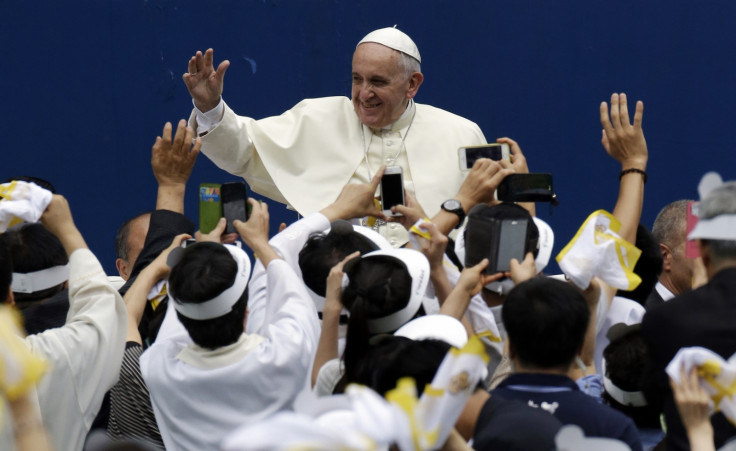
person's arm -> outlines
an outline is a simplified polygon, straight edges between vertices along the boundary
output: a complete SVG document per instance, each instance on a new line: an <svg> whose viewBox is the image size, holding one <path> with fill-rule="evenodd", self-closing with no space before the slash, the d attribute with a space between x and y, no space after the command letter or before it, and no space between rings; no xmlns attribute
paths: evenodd
<svg viewBox="0 0 736 451"><path fill-rule="evenodd" d="M497 138L497 143L505 143L509 145L511 154L510 156L513 169L515 173L522 174L528 174L529 170L527 160L516 141L507 137ZM517 203L527 210L531 216L536 216L536 208L534 202Z"/></svg>
<svg viewBox="0 0 736 451"><path fill-rule="evenodd" d="M266 268L267 268L270 262L281 258L269 244L269 219L268 206L266 203L257 201L249 197L248 201L252 208L250 218L245 222L238 220L234 220L233 224L246 245L256 254Z"/></svg>
<svg viewBox="0 0 736 451"><path fill-rule="evenodd" d="M505 161L495 161L488 159L478 159L468 174L454 198L460 202L466 215L470 209L477 204L491 202L494 198L494 192L503 178L514 172L512 165ZM447 235L458 225L459 219L456 214L441 210L431 219L440 232ZM411 215L410 207L400 205L395 208L396 212Z"/></svg>
<svg viewBox="0 0 736 451"><path fill-rule="evenodd" d="M471 297L480 291L484 285L500 279L504 274L500 273L489 275L483 274L483 270L488 266L488 259L484 259L476 265L472 267L465 268L461 273L459 280L442 305L439 313L451 316L462 321L469 304Z"/></svg>
<svg viewBox="0 0 736 451"><path fill-rule="evenodd" d="M66 388L61 391L48 392L51 386L39 386L39 399L43 416L58 414L58 408L64 409L72 424L46 421L51 437L55 443L63 443L72 448L82 448L85 433L84 426L91 424L99 409L105 394L117 380L125 345L127 315L122 297L110 284L99 262L86 246L80 233L75 226L66 200L61 196L55 195L41 219L45 227L58 237L69 254L69 312L64 326L27 337L26 342L36 354L44 356L51 362L54 374L49 376L55 383Z"/></svg>
<svg viewBox="0 0 736 451"><path fill-rule="evenodd" d="M380 218L385 220L386 216L375 205L374 198L376 190L385 171L386 166L382 166L373 177L370 183L364 184L349 184L344 186L336 201L319 211L332 222L339 219L343 219L347 220L369 216Z"/></svg>
<svg viewBox="0 0 736 451"><path fill-rule="evenodd" d="M642 128L643 108L643 102L638 100L632 126L629 117L626 94L613 94L611 98L610 115L607 103L603 101L600 106L600 120L603 127L602 144L608 154L621 164L619 195L612 214L620 221L621 225L619 232L620 236L631 243L636 242L636 231L639 224L642 210L648 157L648 151Z"/></svg>
<svg viewBox="0 0 736 451"><path fill-rule="evenodd" d="M33 405L30 394L26 394L8 403L12 419L15 447L17 451L50 451L54 449L42 421ZM9 424L8 422L4 422L6 428Z"/></svg>
<svg viewBox="0 0 736 451"><path fill-rule="evenodd" d="M197 138L192 146L192 139L194 135L193 129L187 126L186 122L183 118L178 125L172 141L172 124L168 121L164 126L162 136L157 137L152 148L151 163L154 175L158 183L158 189L156 205L156 210L168 210L183 214L184 210L184 198L186 185L201 147L201 139Z"/></svg>
<svg viewBox="0 0 736 451"><path fill-rule="evenodd" d="M182 241L190 237L188 234L181 234L174 238L171 245L165 250L149 265L143 270L139 274L135 281L124 295L128 321L127 326L126 341L142 344L142 339L138 327L144 312L150 290L161 280L167 277L171 269L166 263L167 258L172 249L181 245Z"/></svg>
<svg viewBox="0 0 736 451"><path fill-rule="evenodd" d="M79 231L75 226L67 200L62 195L53 195L50 203L42 215L41 220L46 229L55 235L61 242L68 256L71 256L76 250L88 248L84 239Z"/></svg>
<svg viewBox="0 0 736 451"><path fill-rule="evenodd" d="M453 287L448 279L444 266L444 254L448 243L448 239L445 235L438 231L436 226L432 223L425 223L419 227L430 233L430 240L420 239L421 249L419 249L427 258L430 264L430 280L438 299L441 306L452 290Z"/></svg>
<svg viewBox="0 0 736 451"><path fill-rule="evenodd" d="M311 376L311 386L315 386L319 372L323 365L330 360L338 358L338 336L339 320L343 307L341 300L342 292L343 267L347 261L359 257L360 253L356 251L346 257L331 269L327 279L327 283L325 301L320 335Z"/></svg>
<svg viewBox="0 0 736 451"><path fill-rule="evenodd" d="M699 385L697 371L697 367L693 367L687 375L683 366L680 371L682 383L678 384L670 377L670 384L679 415L686 430L691 451L715 451L714 438L714 431L710 419L709 396Z"/></svg>

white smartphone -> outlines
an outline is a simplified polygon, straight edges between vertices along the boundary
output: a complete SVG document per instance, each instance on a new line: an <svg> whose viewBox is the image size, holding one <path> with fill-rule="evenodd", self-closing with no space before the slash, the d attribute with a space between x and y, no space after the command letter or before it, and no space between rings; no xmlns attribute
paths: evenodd
<svg viewBox="0 0 736 451"><path fill-rule="evenodd" d="M502 160L502 159L510 162L510 152L508 144L504 143L493 143L484 145L462 147L458 149L459 165L461 170L467 170L471 169L477 160L482 158L486 158L497 161Z"/></svg>
<svg viewBox="0 0 736 451"><path fill-rule="evenodd" d="M399 166L389 166L386 169L380 183L381 203L383 213L388 216L401 216L401 214L391 212L391 207L397 205L405 205L403 178L403 169Z"/></svg>

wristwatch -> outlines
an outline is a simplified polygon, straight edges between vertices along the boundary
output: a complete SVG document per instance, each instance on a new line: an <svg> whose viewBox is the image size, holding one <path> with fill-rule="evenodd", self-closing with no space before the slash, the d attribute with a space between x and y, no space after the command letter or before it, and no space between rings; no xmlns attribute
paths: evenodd
<svg viewBox="0 0 736 451"><path fill-rule="evenodd" d="M449 199L442 203L441 208L443 210L457 215L459 220L458 223L455 227L456 230L461 226L466 215L463 208L461 203L457 200L453 199Z"/></svg>

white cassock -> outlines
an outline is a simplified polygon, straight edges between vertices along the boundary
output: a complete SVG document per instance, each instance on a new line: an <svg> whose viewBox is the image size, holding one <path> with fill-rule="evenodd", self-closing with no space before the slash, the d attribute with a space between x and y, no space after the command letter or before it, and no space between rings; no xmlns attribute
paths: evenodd
<svg viewBox="0 0 736 451"><path fill-rule="evenodd" d="M289 205L304 216L326 207L336 199L344 185L351 183L367 183L382 164L402 166L406 189L415 196L429 218L439 212L441 203L455 196L466 174L459 170L458 147L486 144L485 138L477 125L466 119L435 107L412 102L403 115L393 125L374 131L360 122L348 97L329 97L304 100L281 115L258 120L236 115L224 102L206 115L215 127L202 138L202 152L220 168L244 178L255 192ZM201 134L207 127L198 127L197 118L206 116L195 109L188 122ZM364 160L367 153L369 164Z"/></svg>
<svg viewBox="0 0 736 451"><path fill-rule="evenodd" d="M319 329L315 307L304 286L284 260L273 260L260 277L266 277L268 298L264 314L264 322L259 334L243 334L237 343L212 351L195 345L179 321L170 305L157 340L141 357L141 372L150 392L154 411L166 449L218 449L219 443L225 435L240 426L261 420L279 411L291 409L296 396L303 388L316 351Z"/></svg>

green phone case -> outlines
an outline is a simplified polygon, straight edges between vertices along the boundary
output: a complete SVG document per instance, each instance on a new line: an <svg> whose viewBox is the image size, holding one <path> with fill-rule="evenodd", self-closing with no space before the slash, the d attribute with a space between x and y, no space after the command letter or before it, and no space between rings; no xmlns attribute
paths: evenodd
<svg viewBox="0 0 736 451"><path fill-rule="evenodd" d="M221 196L221 184L211 183L201 183L199 189L199 229L201 233L208 233L215 228L219 220L223 215Z"/></svg>

